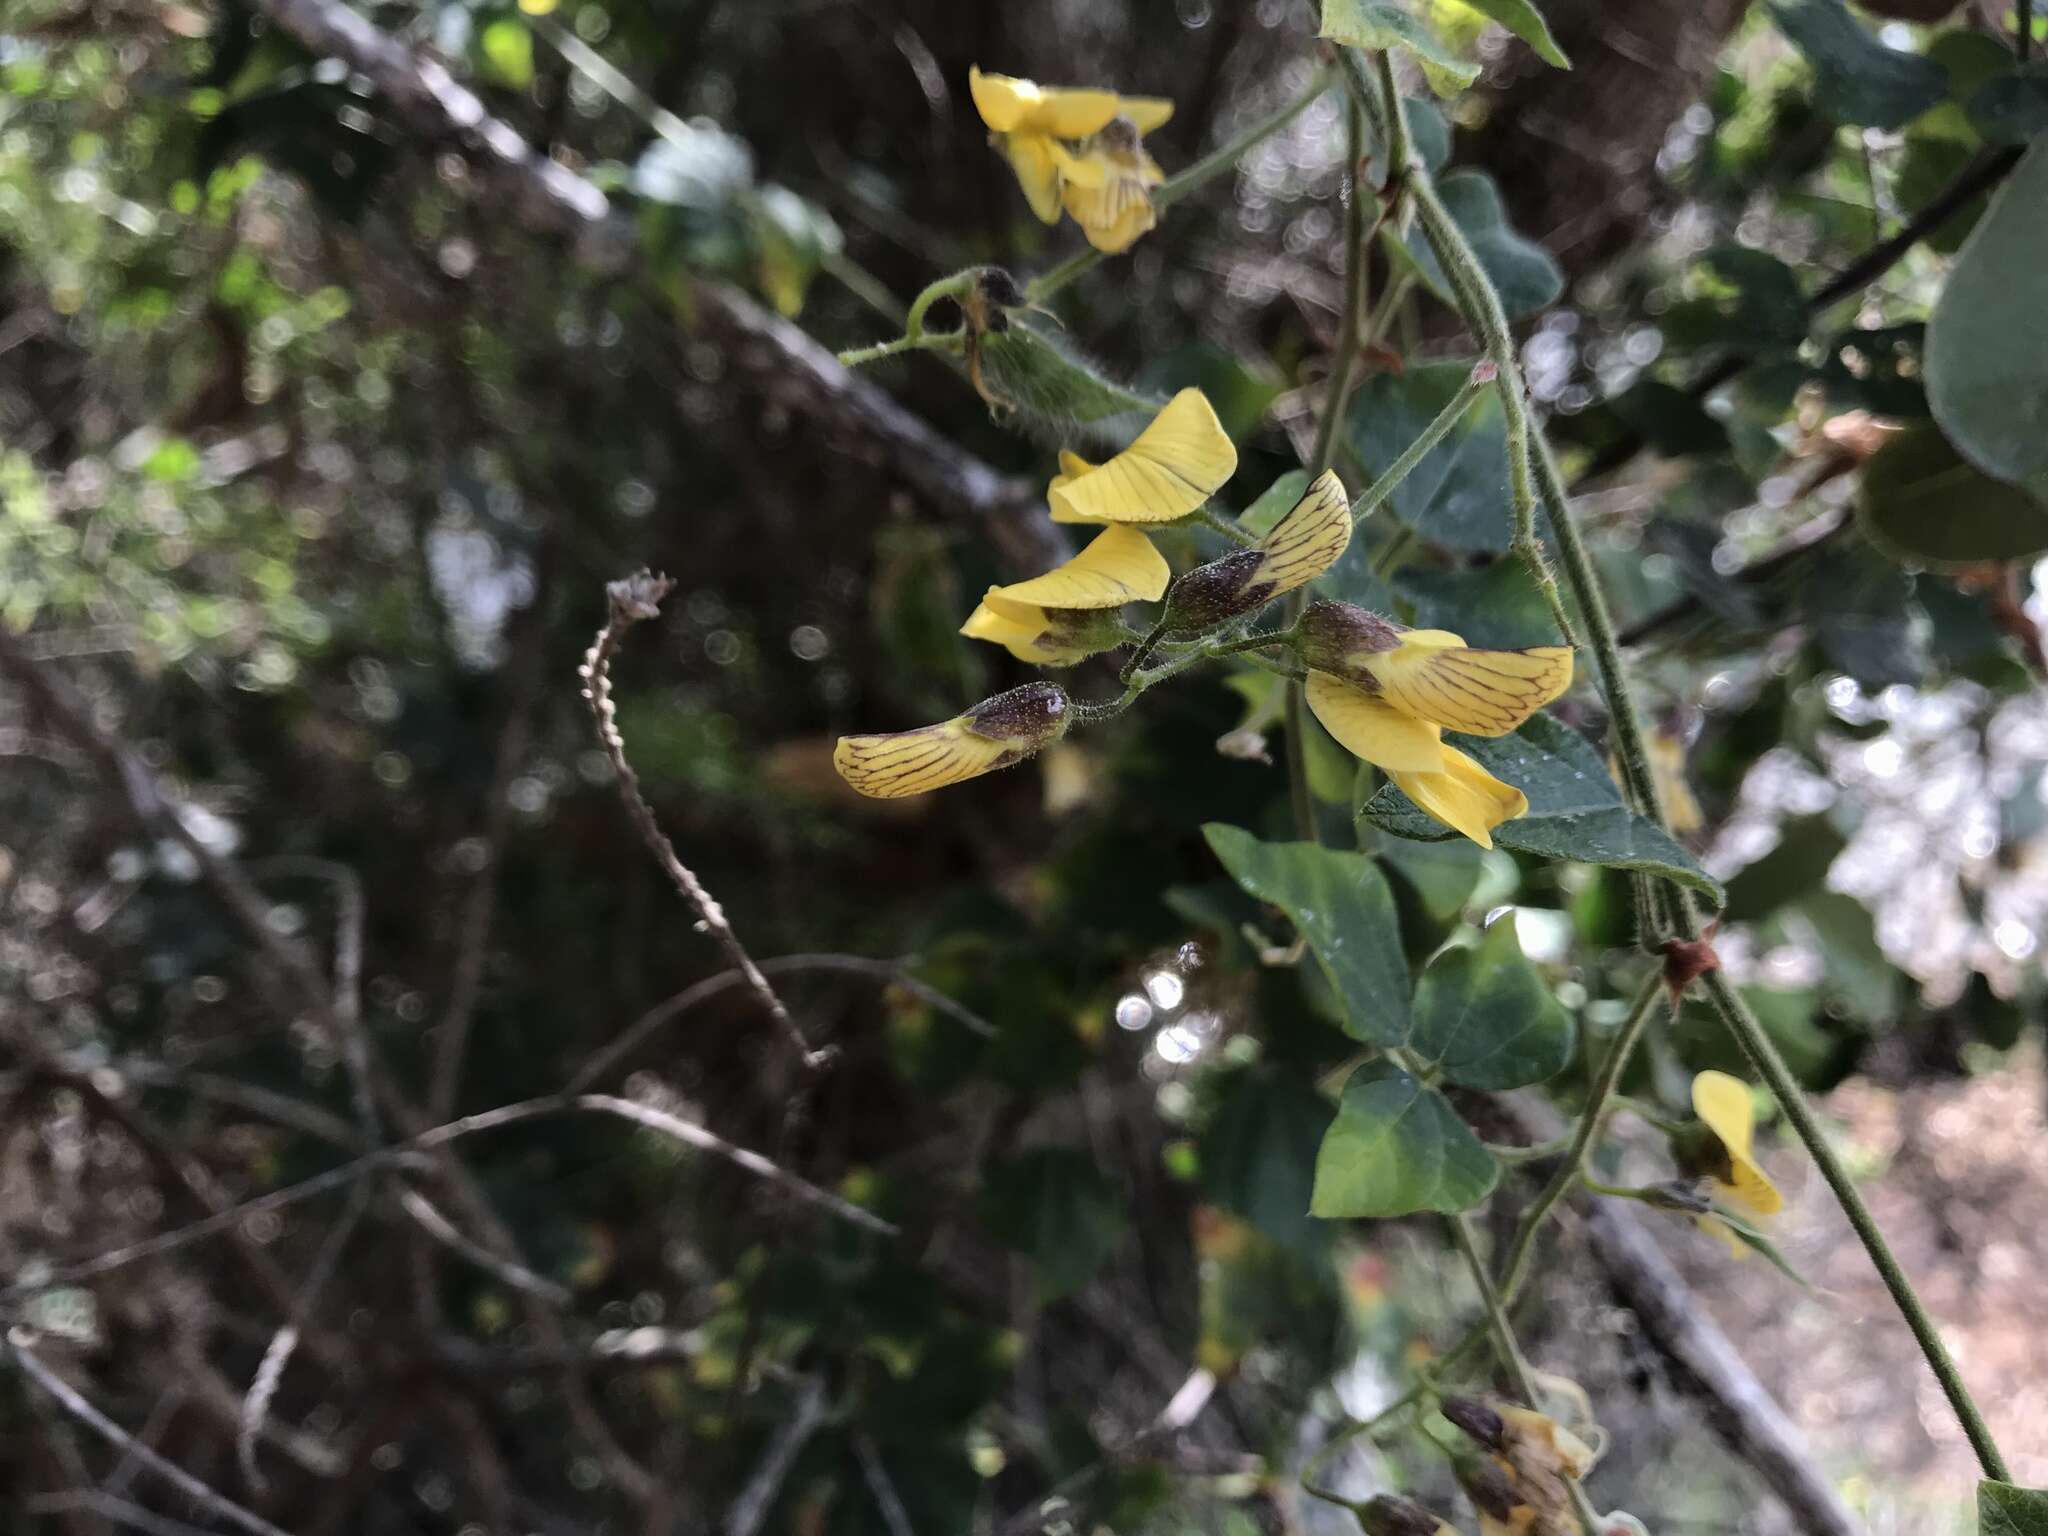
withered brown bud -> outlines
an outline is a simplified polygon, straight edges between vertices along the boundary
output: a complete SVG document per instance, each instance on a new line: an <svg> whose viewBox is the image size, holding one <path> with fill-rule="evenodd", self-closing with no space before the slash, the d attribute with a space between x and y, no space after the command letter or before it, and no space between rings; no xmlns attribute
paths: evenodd
<svg viewBox="0 0 2048 1536"><path fill-rule="evenodd" d="M1438 1516L1416 1502L1397 1495L1379 1495L1353 1508L1367 1536L1437 1536L1450 1530Z"/></svg>
<svg viewBox="0 0 2048 1536"><path fill-rule="evenodd" d="M1498 1451L1503 1448L1505 1436L1505 1420L1499 1411L1480 1399L1465 1397L1451 1397L1443 1400L1441 1410L1445 1418L1486 1449Z"/></svg>
<svg viewBox="0 0 2048 1536"><path fill-rule="evenodd" d="M1454 1474L1476 1509L1489 1518L1505 1523L1509 1522L1515 1509L1526 1502L1508 1470L1495 1458L1466 1452L1453 1459Z"/></svg>
<svg viewBox="0 0 2048 1536"><path fill-rule="evenodd" d="M1028 755L1062 737L1071 720L1071 703L1064 689L1048 681L1035 681L986 699L967 712L967 724L977 735L1010 744L1017 750Z"/></svg>
<svg viewBox="0 0 2048 1536"><path fill-rule="evenodd" d="M1361 665L1363 658L1398 649L1403 627L1353 604L1323 599L1308 606L1296 627L1296 652L1309 669L1329 673L1362 687L1376 690L1377 685Z"/></svg>

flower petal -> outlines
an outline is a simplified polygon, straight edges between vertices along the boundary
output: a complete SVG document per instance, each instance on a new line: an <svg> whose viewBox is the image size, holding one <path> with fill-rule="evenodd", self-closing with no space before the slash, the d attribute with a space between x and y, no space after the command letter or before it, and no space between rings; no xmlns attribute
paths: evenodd
<svg viewBox="0 0 2048 1536"><path fill-rule="evenodd" d="M1491 831L1501 823L1525 814L1528 802L1522 791L1495 778L1469 756L1453 748L1443 747L1440 772L1423 773L1389 770L1391 779L1422 811L1487 849L1493 846Z"/></svg>
<svg viewBox="0 0 2048 1536"><path fill-rule="evenodd" d="M1324 573L1344 552L1352 535L1349 497L1335 472L1326 470L1310 485L1304 495L1260 541L1261 561L1251 579L1251 584L1271 583L1271 596L1295 590Z"/></svg>
<svg viewBox="0 0 2048 1536"><path fill-rule="evenodd" d="M1441 769L1444 752L1437 727L1394 709L1363 691L1326 673L1310 672L1306 681L1305 698L1320 724L1348 751L1381 769L1433 775Z"/></svg>
<svg viewBox="0 0 2048 1536"><path fill-rule="evenodd" d="M1053 141L1043 135L1018 133L1000 136L999 142L1035 215L1045 224L1057 224L1060 215L1061 201L1060 193L1061 179Z"/></svg>
<svg viewBox="0 0 2048 1536"><path fill-rule="evenodd" d="M1099 131L1118 115L1120 104L1116 94L1107 90L1048 88L1026 79L981 71L971 66L969 74L970 93L985 124L998 134L1024 131L1079 139Z"/></svg>
<svg viewBox="0 0 2048 1536"><path fill-rule="evenodd" d="M1144 97L1121 96L1119 100L1120 115L1129 118L1141 136L1154 131L1172 118L1175 103L1168 99Z"/></svg>
<svg viewBox="0 0 2048 1536"><path fill-rule="evenodd" d="M1157 218L1144 177L1131 170L1113 167L1105 171L1098 186L1075 182L1061 167L1061 195L1063 206L1083 231L1092 246L1108 254L1119 254L1156 225Z"/></svg>
<svg viewBox="0 0 2048 1536"><path fill-rule="evenodd" d="M1163 594L1171 577L1171 568L1144 533L1133 527L1109 526L1072 559L1038 578L992 590L992 595L1016 603L1030 603L1049 608L1094 609L1117 607L1132 601L1155 601Z"/></svg>
<svg viewBox="0 0 2048 1536"><path fill-rule="evenodd" d="M1516 650L1467 649L1457 637L1442 631L1413 631L1402 634L1397 649L1363 657L1358 664L1378 683L1385 698L1402 709L1456 731L1491 737L1509 733L1570 686L1574 655L1568 647L1548 646Z"/></svg>
<svg viewBox="0 0 2048 1536"><path fill-rule="evenodd" d="M1196 388L1181 390L1127 448L1100 466L1055 485L1049 493L1054 521L1076 522L1145 523L1171 521L1200 507L1237 469L1237 453L1206 397Z"/></svg>
<svg viewBox="0 0 2048 1536"><path fill-rule="evenodd" d="M1730 1075L1716 1071L1698 1073L1691 1086L1694 1112L1721 1144L1730 1164L1725 1178L1716 1177L1732 1202L1762 1217L1774 1214L1783 1208L1783 1196L1752 1156L1753 1105L1748 1085Z"/></svg>
<svg viewBox="0 0 2048 1536"><path fill-rule="evenodd" d="M1017 760L1013 749L1004 742L987 739L970 730L963 716L907 732L839 738L834 754L834 766L844 780L859 793L874 798L900 798L927 792L977 776Z"/></svg>

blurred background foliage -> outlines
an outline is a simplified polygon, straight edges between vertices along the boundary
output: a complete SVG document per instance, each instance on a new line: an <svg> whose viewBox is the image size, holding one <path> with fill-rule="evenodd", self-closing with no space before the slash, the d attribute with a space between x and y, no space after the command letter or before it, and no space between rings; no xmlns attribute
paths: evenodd
<svg viewBox="0 0 2048 1536"><path fill-rule="evenodd" d="M234 1465L239 1402L282 1315L218 1245L197 1246L22 1302L69 1376L166 1454L294 1531L1023 1531L1049 1489L1076 1530L1339 1530L1291 1481L1340 1411L1367 1412L1473 1303L1429 1225L1351 1228L1305 1215L1332 1074L1355 1050L1316 971L1265 964L1286 926L1233 885L1200 833L1210 821L1288 835L1276 702L1260 673L1195 677L1002 778L902 805L858 801L830 773L831 736L937 719L1022 678L953 632L985 585L1027 574L1066 396L1005 424L939 359L892 360L868 375L938 435L925 455L789 372L785 318L833 349L895 335L901 298L971 261L1043 272L1076 242L1033 221L965 97L968 65L1173 97L1177 115L1148 142L1171 172L1301 92L1316 64L1310 8L1276 0L787 0L378 5L363 12L612 199L628 222L574 251L492 195L458 143L424 143L389 100L241 0L8 0L0 37L0 614L15 646L177 795L195 838L247 870L270 934L326 972L349 956L349 879L360 883L362 1020L402 1091L445 1115L553 1092L599 1047L721 965L621 816L575 678L611 578L650 564L680 586L619 662L620 727L661 819L756 955L908 956L902 975L790 966L777 985L837 1061L812 1081L738 988L698 998L595 1084L673 1109L902 1225L897 1243L820 1218L728 1168L611 1121L540 1121L465 1142L463 1163L553 1300L433 1246L384 1201L354 1226L273 1404L253 1489ZM2048 715L2039 686L2048 510L1930 410L1926 325L1964 241L1995 205L2040 235L2048 191L1990 199L2048 113L2039 67L2014 67L2009 6L1562 0L1544 7L1570 73L1448 0L1415 7L1482 68L1473 90L1441 103L1413 76L1418 143L1507 300L1694 822L1684 840L1728 892L1721 954L1908 1225L2009 1449L2048 1482L2039 1152ZM360 1150L340 1038L280 998L275 964L43 703L15 687L0 702L0 1014L6 1018L0 1253L16 1285L194 1214L169 1146L230 1201L294 1181ZM1304 456L1341 308L1343 110L1333 92L1067 291L1036 331L1113 381L1098 439L1141 397L1199 384L1239 445L1238 510ZM1797 1200L1782 1241L1815 1293L1671 1223L1661 1231L1725 1323L1781 1314L1792 1332L1756 1360L1876 1528L1947 1529L1970 1469L1919 1417L1886 1343L1807 1388L1795 1373L1870 1290L1817 1203ZM1385 870L1411 964L1500 908L1579 1031L1566 1104L1632 990L1627 878L1620 870L1353 829L1351 762L1320 736L1305 744L1328 825ZM1526 1321L1533 1352L1570 1361L1618 1441L1597 1488L1662 1530L1792 1530L1747 1467L1703 1446L1702 1411L1564 1238ZM1329 591L1487 645L1548 640L1543 601L1511 560L1498 407L1484 402L1361 533ZM1354 493L1456 392L1472 360L1428 251L1387 231L1369 270L1375 327L1338 457ZM0 1475L13 1529L102 1530L132 1479L14 1375L0 1391ZM1675 1111L1693 1069L1741 1065L1706 1015L1656 1029L1629 1092ZM240 1226L261 1261L302 1278L343 1215L337 1196ZM1925 240L1834 293L1827 284L1960 186ZM1191 1428L1146 1436L1195 1368L1219 1383ZM766 306L737 331L706 306L729 283ZM1268 761L1213 749L1240 726L1272 737ZM1582 688L1557 714L1597 733L1599 701Z"/></svg>

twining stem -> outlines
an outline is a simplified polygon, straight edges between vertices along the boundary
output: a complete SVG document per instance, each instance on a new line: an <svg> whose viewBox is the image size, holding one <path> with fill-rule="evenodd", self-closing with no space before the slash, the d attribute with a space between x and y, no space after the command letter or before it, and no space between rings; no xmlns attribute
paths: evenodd
<svg viewBox="0 0 2048 1536"><path fill-rule="evenodd" d="M1518 417L1568 581L1591 638L1602 685L1614 723L1619 757L1636 803L1662 826L1666 820L1603 590L1572 516L1570 500L1547 440L1528 425L1520 378L1496 293L1420 168L1411 168L1412 189L1424 231L1501 374L1502 400L1512 427ZM1769 1086L1832 1190L1920 1346L1988 1477L2009 1480L2004 1461L1939 1334L1781 1056L1727 977L1716 968L1702 977L1708 999ZM1698 941L1701 927L1687 891L1668 886L1661 916L1686 941ZM1347 49L1342 56L1356 90L1365 88L1363 72ZM1378 109L1381 118L1401 113L1399 94L1391 91ZM1517 542L1524 537L1519 504Z"/></svg>
<svg viewBox="0 0 2048 1536"><path fill-rule="evenodd" d="M1257 121L1207 155L1174 174L1152 192L1154 208L1166 208L1230 168L1250 148L1284 126L1328 90L1334 76L1330 66L1319 67L1304 90L1270 115ZM1041 302L1104 260L1104 253L1091 248L1081 251L1030 282L1025 289L1028 301Z"/></svg>
<svg viewBox="0 0 2048 1536"><path fill-rule="evenodd" d="M1542 1404L1526 1361L1513 1334L1502 1297L1495 1287L1477 1244L1469 1214L1461 1213L1449 1218L1455 1242L1464 1257L1478 1287L1497 1354L1519 1397L1529 1406L1541 1412ZM1576 1477L1564 1479L1582 1528L1589 1532L1601 1529L1602 1522Z"/></svg>
<svg viewBox="0 0 2048 1536"><path fill-rule="evenodd" d="M913 351L938 350L958 350L960 337L947 333L922 333L914 336L906 335L866 347L847 350L837 354L837 361L843 366L851 368Z"/></svg>
<svg viewBox="0 0 2048 1536"><path fill-rule="evenodd" d="M1988 1478L2008 1483L2012 1478L1992 1436L1936 1326L1893 1253L1849 1173L1827 1139L1826 1132L1776 1048L1727 976L1717 968L1701 978L1707 998L1768 1085L1825 1179L1919 1345Z"/></svg>
<svg viewBox="0 0 2048 1536"><path fill-rule="evenodd" d="M1495 367L1490 361L1477 366L1466 382L1416 439L1406 448L1353 504L1351 509L1354 527L1381 506L1422 461L1457 425L1478 395L1495 382Z"/></svg>
<svg viewBox="0 0 2048 1536"><path fill-rule="evenodd" d="M1661 973L1653 971L1644 981L1600 1067L1561 1164L1521 1218L1504 1265L1500 1289L1503 1305L1512 1305L1526 1279L1543 1223L1582 1173L1593 1142L1664 985Z"/></svg>

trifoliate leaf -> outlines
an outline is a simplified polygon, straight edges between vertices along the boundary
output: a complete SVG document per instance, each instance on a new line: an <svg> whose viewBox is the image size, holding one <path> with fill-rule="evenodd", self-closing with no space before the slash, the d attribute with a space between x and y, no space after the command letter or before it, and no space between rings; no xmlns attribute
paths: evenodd
<svg viewBox="0 0 2048 1536"><path fill-rule="evenodd" d="M1418 984L1412 1008L1410 1048L1455 1083L1476 1089L1503 1090L1543 1082L1558 1074L1571 1059L1575 1035L1573 1019L1556 1000L1521 950L1511 913L1494 920L1477 947L1448 950L1431 963Z"/></svg>
<svg viewBox="0 0 2048 1536"><path fill-rule="evenodd" d="M1403 0L1324 0L1320 36L1336 43L1374 51L1402 48L1414 54L1430 84L1439 95L1451 96L1471 84L1478 74L1478 63L1460 57L1427 25L1418 19Z"/></svg>
<svg viewBox="0 0 2048 1536"><path fill-rule="evenodd" d="M1311 1212L1326 1219L1400 1216L1424 1210L1451 1213L1470 1208L1490 1193L1499 1176L1498 1164L1442 1096L1390 1062L1377 1061L1360 1068L1346 1083L1336 1118L1325 1135L1317 1158Z"/></svg>

